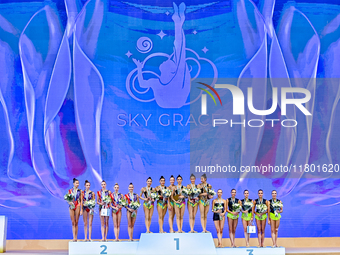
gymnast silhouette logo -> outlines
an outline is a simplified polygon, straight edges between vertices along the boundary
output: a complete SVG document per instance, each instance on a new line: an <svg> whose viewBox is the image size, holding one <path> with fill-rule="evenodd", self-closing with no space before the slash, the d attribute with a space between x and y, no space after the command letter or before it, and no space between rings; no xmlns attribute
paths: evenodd
<svg viewBox="0 0 340 255"><path fill-rule="evenodd" d="M126 87L129 94L132 98L141 102L150 102L155 100L158 105L163 108L180 108L185 105L188 105L196 101L201 97L203 90L201 90L198 96L192 101L188 100L192 82L197 79L201 72L201 62L204 61L210 64L213 74L209 77L213 76L212 81L208 87L213 87L218 79L217 69L213 62L206 58L201 57L193 50L186 47L186 40L183 28L186 7L183 2L178 6L173 2L173 12L172 19L175 25L175 36L173 53L169 55L165 53L159 52L151 54L142 61L133 58L136 68L129 73L126 80ZM147 37L140 37L137 42L137 50L142 53L147 53L152 50L153 44L151 40ZM150 70L143 70L148 61L156 57L165 58L167 59L159 65L160 74ZM151 88L153 92L153 98L146 98L142 94L146 94ZM191 62L196 66L194 68L186 63ZM165 34L161 31L161 39ZM145 76L151 77L147 80ZM139 87L137 89L137 82Z"/></svg>

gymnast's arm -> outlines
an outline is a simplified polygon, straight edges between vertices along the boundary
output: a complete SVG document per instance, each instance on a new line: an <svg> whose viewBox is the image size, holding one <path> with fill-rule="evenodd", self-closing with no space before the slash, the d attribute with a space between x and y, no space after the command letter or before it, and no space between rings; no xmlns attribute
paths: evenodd
<svg viewBox="0 0 340 255"><path fill-rule="evenodd" d="M153 78L146 80L143 77L142 71L143 65L143 63L138 60L134 59L133 58L133 62L136 64L137 68L138 82L140 87L143 88L148 88L152 87L153 84L158 83L159 83L159 80L155 78Z"/></svg>

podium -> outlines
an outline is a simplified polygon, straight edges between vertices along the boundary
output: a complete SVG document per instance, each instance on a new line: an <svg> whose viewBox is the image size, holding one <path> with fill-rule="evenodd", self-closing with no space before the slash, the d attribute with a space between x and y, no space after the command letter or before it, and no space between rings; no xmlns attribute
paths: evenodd
<svg viewBox="0 0 340 255"><path fill-rule="evenodd" d="M139 241L127 242L129 241L111 242L69 242L69 255L99 255L103 254L110 255L192 255L190 254L199 255L285 255L285 248L269 248L244 247L236 248L215 248L213 238L210 233L170 233L166 234L154 233L150 234L142 233Z"/></svg>
<svg viewBox="0 0 340 255"><path fill-rule="evenodd" d="M2 253L6 252L6 244L7 228L7 218L4 216L0 216L0 253Z"/></svg>

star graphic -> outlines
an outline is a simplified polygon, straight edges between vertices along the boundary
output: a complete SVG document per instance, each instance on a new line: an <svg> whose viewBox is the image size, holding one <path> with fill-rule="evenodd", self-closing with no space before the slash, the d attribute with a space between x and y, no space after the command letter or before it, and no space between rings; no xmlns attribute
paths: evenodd
<svg viewBox="0 0 340 255"><path fill-rule="evenodd" d="M165 14L168 15L171 13L168 11L166 11Z"/></svg>
<svg viewBox="0 0 340 255"><path fill-rule="evenodd" d="M198 33L195 29L192 33L195 35Z"/></svg>
<svg viewBox="0 0 340 255"><path fill-rule="evenodd" d="M129 59L131 55L133 55L129 50L125 55L126 55Z"/></svg>
<svg viewBox="0 0 340 255"><path fill-rule="evenodd" d="M166 34L161 30L157 35L162 39L163 39L163 38Z"/></svg>
<svg viewBox="0 0 340 255"><path fill-rule="evenodd" d="M205 54L206 54L206 53L209 49L208 50L205 46L202 50Z"/></svg>

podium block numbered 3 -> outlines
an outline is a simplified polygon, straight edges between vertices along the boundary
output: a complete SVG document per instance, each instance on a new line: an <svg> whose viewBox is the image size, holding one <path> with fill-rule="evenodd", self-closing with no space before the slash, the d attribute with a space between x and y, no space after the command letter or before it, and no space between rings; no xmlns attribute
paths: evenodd
<svg viewBox="0 0 340 255"><path fill-rule="evenodd" d="M130 242L125 241L123 242L69 242L69 255L151 255L188 255L192 254L199 255L285 255L285 248L259 248L251 247L247 248L243 247L239 248L215 248L214 242L211 233L197 233L193 234L185 233L155 234L141 234L140 241Z"/></svg>
<svg viewBox="0 0 340 255"><path fill-rule="evenodd" d="M269 248L271 247L265 248L260 248L250 247L248 248L243 247L239 248L222 248L216 249L217 255L285 255L285 248L281 247L277 248Z"/></svg>

